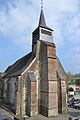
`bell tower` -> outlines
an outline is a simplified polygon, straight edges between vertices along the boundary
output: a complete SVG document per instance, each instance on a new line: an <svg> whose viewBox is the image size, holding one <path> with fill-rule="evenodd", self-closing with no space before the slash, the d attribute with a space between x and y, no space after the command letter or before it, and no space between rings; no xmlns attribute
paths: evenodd
<svg viewBox="0 0 80 120"><path fill-rule="evenodd" d="M47 27L45 19L43 10L43 6L41 6L41 11L39 21L38 27L33 31L32 36L32 45L34 46L38 39L39 40L48 42L53 43L53 38L52 34L53 30L51 28Z"/></svg>

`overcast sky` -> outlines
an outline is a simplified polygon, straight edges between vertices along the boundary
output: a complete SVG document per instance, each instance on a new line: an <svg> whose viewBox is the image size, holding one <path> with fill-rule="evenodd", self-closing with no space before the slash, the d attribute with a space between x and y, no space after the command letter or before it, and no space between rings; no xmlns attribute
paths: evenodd
<svg viewBox="0 0 80 120"><path fill-rule="evenodd" d="M40 14L40 0L0 0L0 72L3 72L7 67L15 62L15 61L31 51L31 45L32 41L31 37L32 32L38 25L39 18ZM54 37L54 43L56 44L57 50L57 54L66 72L71 71L69 72L76 73L80 73L80 0L44 0L44 12L47 25L53 29L54 29L53 35Z"/></svg>

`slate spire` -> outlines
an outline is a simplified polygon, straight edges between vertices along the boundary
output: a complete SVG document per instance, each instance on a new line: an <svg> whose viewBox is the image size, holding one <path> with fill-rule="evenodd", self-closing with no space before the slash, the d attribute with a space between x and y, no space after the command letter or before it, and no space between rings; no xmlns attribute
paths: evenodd
<svg viewBox="0 0 80 120"><path fill-rule="evenodd" d="M39 26L44 27L46 27L46 24L44 14L43 9L41 9L40 17L39 22Z"/></svg>
<svg viewBox="0 0 80 120"><path fill-rule="evenodd" d="M43 0L41 0L41 11L39 21L38 27L42 27L50 30L53 31L53 30L46 25L46 23L43 10Z"/></svg>
<svg viewBox="0 0 80 120"><path fill-rule="evenodd" d="M41 10L39 22L39 26L44 27L46 27L46 24L44 15L43 8L43 0L41 0Z"/></svg>

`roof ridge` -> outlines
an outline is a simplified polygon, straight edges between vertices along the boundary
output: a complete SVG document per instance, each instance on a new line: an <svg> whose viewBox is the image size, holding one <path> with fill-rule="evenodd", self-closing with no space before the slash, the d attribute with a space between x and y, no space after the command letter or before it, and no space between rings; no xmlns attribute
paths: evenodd
<svg viewBox="0 0 80 120"><path fill-rule="evenodd" d="M11 74L15 73L16 72L16 73L19 72L20 74L20 72L23 68L24 66L29 60L31 56L32 52L30 52L30 53L24 56L15 62L9 69L7 68L4 76L2 77L11 76ZM21 67L22 67L22 68L21 69ZM16 69L15 70L15 68L16 68ZM16 71L16 70L17 70L18 71Z"/></svg>

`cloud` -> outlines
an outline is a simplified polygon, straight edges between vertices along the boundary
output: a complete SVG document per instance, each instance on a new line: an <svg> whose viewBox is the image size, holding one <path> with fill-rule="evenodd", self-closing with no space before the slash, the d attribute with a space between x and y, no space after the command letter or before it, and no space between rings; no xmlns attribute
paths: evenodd
<svg viewBox="0 0 80 120"><path fill-rule="evenodd" d="M0 12L0 19L1 17L0 24L0 30L4 35L5 36L9 39L7 40L11 40L14 41L22 35L23 37L24 32L25 34L26 35L29 33L25 33L29 29L29 32L31 33L32 31L30 31L31 29L32 30L33 22L33 19L35 22L35 19L34 19L36 15L35 14L36 12L34 8L29 5L32 5L32 2L29 0L28 1L24 0L22 1L24 2L20 1L18 2L20 3L16 3L19 1L17 0L17 2L14 2L14 7L12 3L13 2L8 1L8 4L6 1L5 4L1 3L4 5ZM3 8L6 7L7 7L8 12L6 15L6 9ZM21 42L19 38L20 44Z"/></svg>
<svg viewBox="0 0 80 120"><path fill-rule="evenodd" d="M30 32L26 32L30 34L23 33L25 34L22 34L16 38L14 42L18 48L21 48L21 52L23 49L23 51L27 51L27 54L30 50L31 52L31 46L32 42L30 36L31 36Z"/></svg>
<svg viewBox="0 0 80 120"><path fill-rule="evenodd" d="M71 63L71 68L75 62L76 65L76 62L80 65L76 58L78 59L79 58L80 46L80 7L80 0L44 0L44 12L47 24L47 25L53 29L54 29L53 35L54 37L53 41L56 43L57 49L59 55L62 56L63 61L61 62L63 63L67 66L68 66L68 63L69 59L75 61ZM27 46L31 46L31 34L33 30L37 27L38 23L39 16L40 10L40 1L28 0L0 0L0 31L3 35L5 37L5 41L12 41L20 50L25 51L25 50L29 52L31 49L32 48ZM67 67L67 72L69 69L70 67ZM77 69L80 70L80 68ZM77 67L75 70L76 71ZM62 54L63 52L63 56ZM64 55L64 59L63 57ZM70 62L69 65L70 66Z"/></svg>
<svg viewBox="0 0 80 120"><path fill-rule="evenodd" d="M2 8L0 14L1 21L0 22L0 31L4 33L3 34L11 40L16 40L17 37L21 35L25 30L29 28L31 30L33 29L37 22L38 18L37 16L39 16L37 10L40 2L39 1L35 2L34 2L31 0L16 0L12 1L8 0L7 2L4 0L3 1L5 2L1 2ZM47 6L43 9L45 9L45 13L47 14L46 20L47 18L51 27L52 26L55 30L53 34L54 34L54 40L58 46L60 46L64 45L64 39L64 35L67 36L69 37L69 35L71 40L74 30L78 25L79 27L79 22L80 14L74 16L75 12L77 12L76 15L79 11L79 9L78 4L80 3L79 0L75 1L76 0L66 0L68 1L63 0L59 0L53 1L55 0L51 0L49 1L44 1L44 6ZM7 13L5 12L8 11ZM76 37L76 32L75 35ZM37 5L38 7L36 7ZM65 23L65 27L64 25ZM64 34L63 36L63 32ZM49 12L50 11L52 12ZM49 16L51 17L48 17Z"/></svg>

